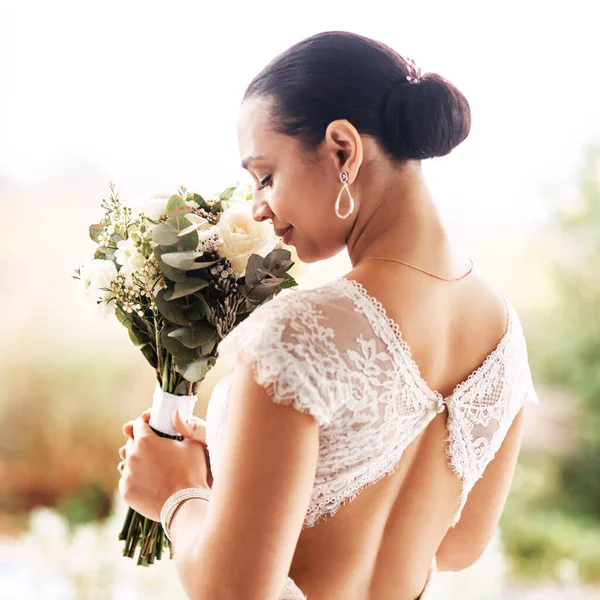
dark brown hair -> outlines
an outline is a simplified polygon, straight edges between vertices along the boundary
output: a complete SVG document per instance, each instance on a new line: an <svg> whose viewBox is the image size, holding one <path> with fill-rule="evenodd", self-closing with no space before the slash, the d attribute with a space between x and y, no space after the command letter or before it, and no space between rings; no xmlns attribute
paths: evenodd
<svg viewBox="0 0 600 600"><path fill-rule="evenodd" d="M337 119L348 119L359 132L376 138L388 154L396 160L425 159L447 155L469 135L471 120L469 102L456 87L436 73L425 73L419 82L409 82L406 77L414 74L411 64L388 46L363 36L346 32L324 32L310 37L296 44L274 59L248 86L244 98L262 96L274 98L274 127L280 133L298 137L312 150L322 142L328 124Z"/></svg>

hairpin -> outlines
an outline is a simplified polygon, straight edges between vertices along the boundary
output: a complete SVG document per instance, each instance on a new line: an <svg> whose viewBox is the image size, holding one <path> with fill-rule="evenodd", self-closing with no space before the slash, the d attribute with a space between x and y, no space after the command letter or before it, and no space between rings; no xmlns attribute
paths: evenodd
<svg viewBox="0 0 600 600"><path fill-rule="evenodd" d="M420 82L422 77L421 70L416 64L414 60L410 58L405 58L405 62L407 63L409 70L409 74L406 75L406 80L410 83L416 83Z"/></svg>

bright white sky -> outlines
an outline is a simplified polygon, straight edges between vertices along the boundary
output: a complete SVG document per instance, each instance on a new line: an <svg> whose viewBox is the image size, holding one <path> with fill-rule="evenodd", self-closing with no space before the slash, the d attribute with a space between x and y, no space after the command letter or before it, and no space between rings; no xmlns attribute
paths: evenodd
<svg viewBox="0 0 600 600"><path fill-rule="evenodd" d="M437 71L457 85L470 101L473 114L472 135L450 156L427 164L428 178L444 212L454 217L492 221L537 221L543 214L542 186L573 174L585 142L600 138L599 29L600 3L594 0L489 2L458 0L423 0L406 3L375 0L356 2L297 1L207 2L64 1L0 0L0 177L34 179L60 172L86 177L87 172L116 182L119 189L139 192L174 191L181 183L197 191L213 191L242 177L235 134L238 105L247 83L273 56L304 37L323 30L344 29L378 38L416 61L424 71Z"/></svg>

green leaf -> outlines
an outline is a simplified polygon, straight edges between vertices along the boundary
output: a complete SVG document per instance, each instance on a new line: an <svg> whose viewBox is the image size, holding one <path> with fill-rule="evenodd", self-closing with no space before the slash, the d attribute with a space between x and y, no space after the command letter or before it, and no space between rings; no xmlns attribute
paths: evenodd
<svg viewBox="0 0 600 600"><path fill-rule="evenodd" d="M263 259L260 255L256 254L252 254L249 258L246 268L245 275L245 283L252 287L259 284L262 278L259 271L263 269Z"/></svg>
<svg viewBox="0 0 600 600"><path fill-rule="evenodd" d="M177 269L185 270L188 267L194 264L194 260L203 254L196 251L187 251L183 252L172 252L163 254L161 258L168 265Z"/></svg>
<svg viewBox="0 0 600 600"><path fill-rule="evenodd" d="M193 251L188 251L186 252L176 252L166 253L162 255L162 260L168 265L175 268L186 271L191 270L196 270L209 267L219 262L219 260L200 262L196 262L194 261L205 253Z"/></svg>
<svg viewBox="0 0 600 600"><path fill-rule="evenodd" d="M209 207L207 203L201 195L194 193L188 195L188 199L191 200L195 201L199 206L199 208L203 209L208 210Z"/></svg>
<svg viewBox="0 0 600 600"><path fill-rule="evenodd" d="M98 237L103 230L104 229L103 225L99 224L94 224L89 227L89 233L90 237L94 242L98 243Z"/></svg>
<svg viewBox="0 0 600 600"><path fill-rule="evenodd" d="M185 271L189 271L203 269L210 267L219 262L220 262L221 259L217 259L219 260L200 262L196 262L189 266L184 269Z"/></svg>
<svg viewBox="0 0 600 600"><path fill-rule="evenodd" d="M154 348L151 344L147 344L140 348L143 355L151 366L156 369L158 366L157 356Z"/></svg>
<svg viewBox="0 0 600 600"><path fill-rule="evenodd" d="M276 249L269 253L265 258L263 263L266 269L277 277L281 277L286 272L295 264L291 259L291 252L284 249Z"/></svg>
<svg viewBox="0 0 600 600"><path fill-rule="evenodd" d="M181 237L190 233L193 231L197 231L199 228L203 226L203 224L201 223L192 223L190 226L183 229L179 232L178 236Z"/></svg>
<svg viewBox="0 0 600 600"><path fill-rule="evenodd" d="M202 279L196 278L187 278L186 281L180 283L176 283L173 290L164 295L165 300L171 301L188 295L200 290L208 286L208 282Z"/></svg>
<svg viewBox="0 0 600 600"><path fill-rule="evenodd" d="M210 311L210 307L199 291L186 298L190 304L190 306L183 309L186 318L188 318L192 323L206 318Z"/></svg>
<svg viewBox="0 0 600 600"><path fill-rule="evenodd" d="M160 290L155 299L156 304L159 311L168 322L183 326L190 326L192 323L184 313L183 308L178 302L168 301L164 298L165 290Z"/></svg>
<svg viewBox="0 0 600 600"><path fill-rule="evenodd" d="M173 253L173 246L167 247L158 246L154 248L154 253L157 259L161 271L167 279L173 282L182 282L186 281L186 275L184 271L173 268L165 263L162 258L166 254Z"/></svg>
<svg viewBox="0 0 600 600"><path fill-rule="evenodd" d="M292 288L298 286L298 284L296 280L288 273L284 273L283 276L284 281L281 285L282 289L287 289Z"/></svg>
<svg viewBox="0 0 600 600"><path fill-rule="evenodd" d="M149 342L148 338L132 327L133 328L128 328L129 337L132 342L137 348L141 348Z"/></svg>
<svg viewBox="0 0 600 600"><path fill-rule="evenodd" d="M178 232L179 230L167 222L163 222L152 229L152 240L157 244L164 246L171 246L177 244L179 241Z"/></svg>
<svg viewBox="0 0 600 600"><path fill-rule="evenodd" d="M190 227L191 222L183 216L179 217L169 218L166 223L176 230L178 235L175 243L179 251L195 251L198 245L198 234L195 230L185 235L179 236L179 233L183 230Z"/></svg>
<svg viewBox="0 0 600 600"><path fill-rule="evenodd" d="M131 314L127 313L117 306L115 309L115 315L119 322L128 329L131 329L133 326L133 318Z"/></svg>
<svg viewBox="0 0 600 600"><path fill-rule="evenodd" d="M221 193L219 197L220 201L229 201L237 188L235 186L226 189L222 192Z"/></svg>
<svg viewBox="0 0 600 600"><path fill-rule="evenodd" d="M189 349L176 339L169 335L171 332L177 329L176 327L167 325L161 330L161 341L163 345L173 357L180 361L192 361L200 357L198 349Z"/></svg>
<svg viewBox="0 0 600 600"><path fill-rule="evenodd" d="M188 395L189 382L185 380L181 380L177 386L176 386L174 394L177 395Z"/></svg>
<svg viewBox="0 0 600 600"><path fill-rule="evenodd" d="M208 371L208 358L200 358L191 362L181 363L177 362L175 365L175 370L182 375L187 381L194 382L203 380L205 378Z"/></svg>
<svg viewBox="0 0 600 600"><path fill-rule="evenodd" d="M187 207L182 197L178 195L172 195L168 201L166 209L168 217L171 218L184 215L191 212L191 208Z"/></svg>
<svg viewBox="0 0 600 600"><path fill-rule="evenodd" d="M216 340L217 335L216 330L210 323L203 321L195 324L190 327L180 327L170 332L169 336L175 338L188 348L193 349L206 345L214 338Z"/></svg>

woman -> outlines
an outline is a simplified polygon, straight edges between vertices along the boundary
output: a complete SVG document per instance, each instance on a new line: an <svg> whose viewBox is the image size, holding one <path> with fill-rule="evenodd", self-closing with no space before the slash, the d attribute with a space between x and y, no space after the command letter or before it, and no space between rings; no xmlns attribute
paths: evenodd
<svg viewBox="0 0 600 600"><path fill-rule="evenodd" d="M146 415L124 427L129 442L119 451L125 462L120 488L125 500L138 511L156 520L166 500L177 490L191 488L194 499L166 505L176 564L185 591L194 599L414 600L427 597L435 570L461 570L476 561L491 540L508 494L520 445L524 403L538 402L530 374L525 340L516 310L452 244L421 173L421 160L446 155L469 135L470 112L467 100L453 85L435 73L421 74L416 66L383 44L351 33L331 32L309 37L277 57L248 86L241 109L238 134L242 162L255 180L254 219L268 220L306 263L328 258L347 247L354 268L346 276L314 289L285 293L259 308L221 343L220 354L232 356L236 369L215 388L205 424L198 418L185 425L175 414L175 427L189 439L179 444L152 435ZM203 443L208 445L214 483L207 465Z"/></svg>

